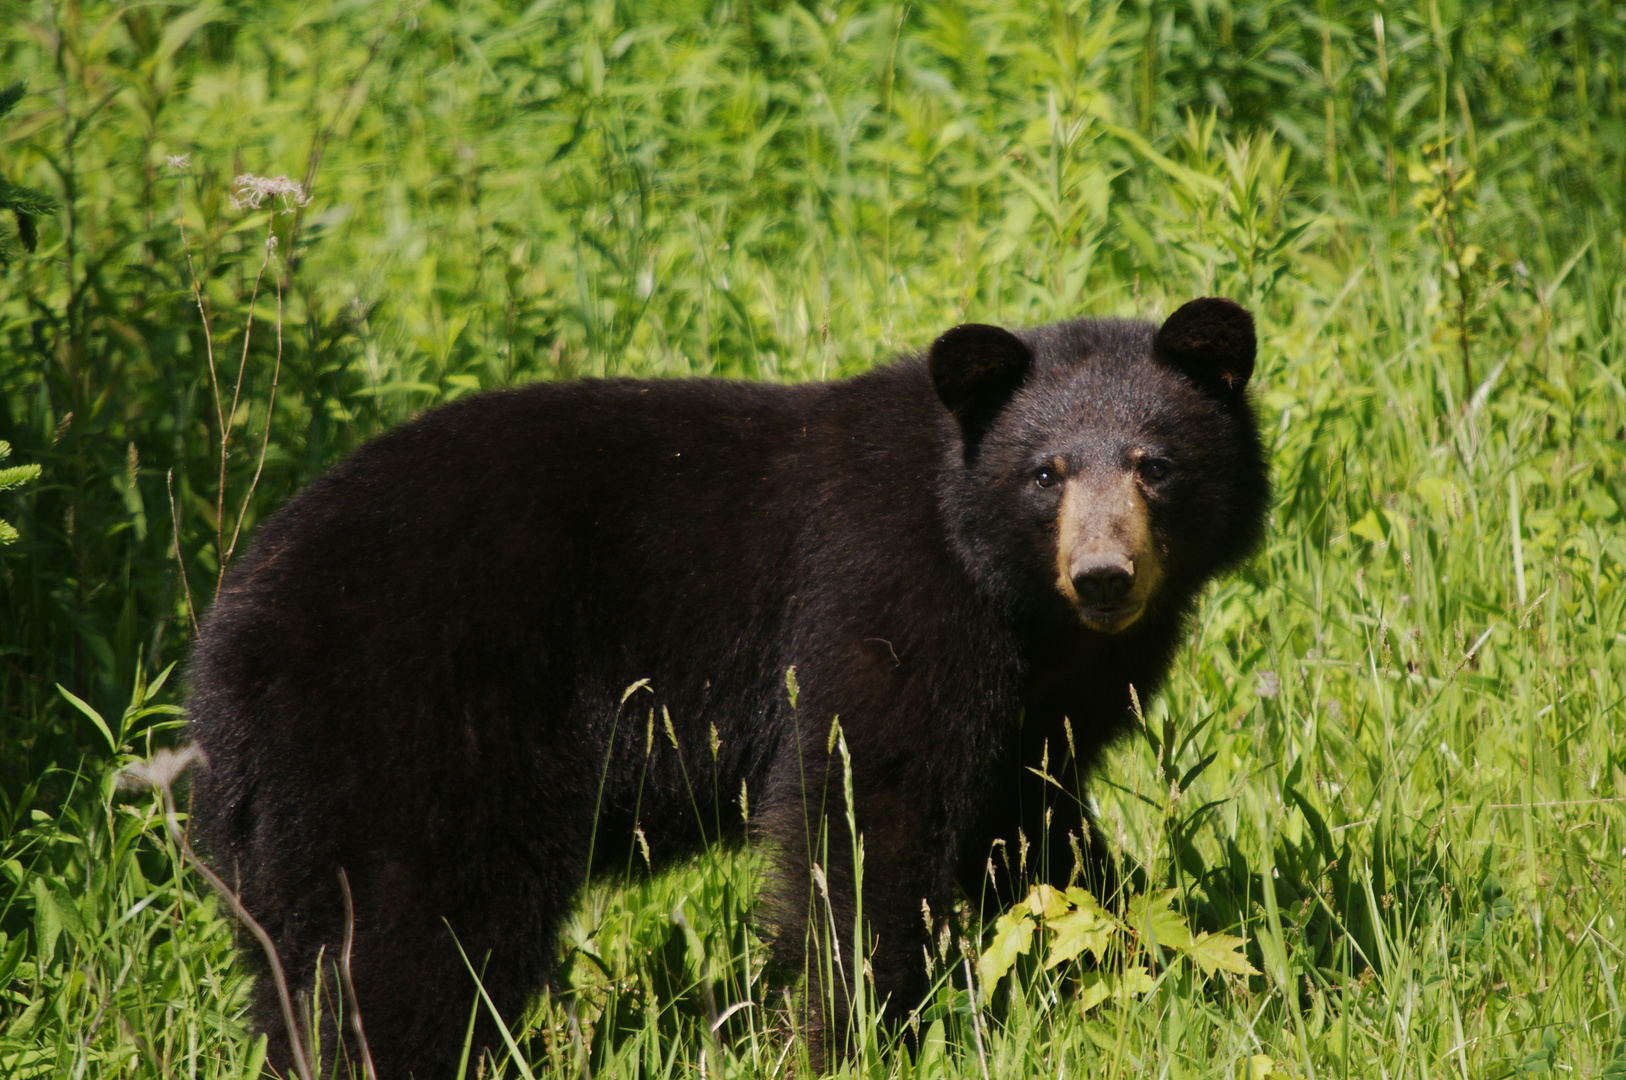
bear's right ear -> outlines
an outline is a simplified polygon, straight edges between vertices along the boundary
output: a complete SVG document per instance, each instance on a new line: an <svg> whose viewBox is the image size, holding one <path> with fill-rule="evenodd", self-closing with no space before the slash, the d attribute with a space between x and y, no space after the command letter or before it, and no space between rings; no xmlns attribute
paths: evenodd
<svg viewBox="0 0 1626 1080"><path fill-rule="evenodd" d="M1033 365L1033 354L1021 340L1003 328L981 324L964 324L948 330L933 343L929 352L930 375L940 400L960 423L968 458L974 455L976 446L991 423L1025 381Z"/></svg>
<svg viewBox="0 0 1626 1080"><path fill-rule="evenodd" d="M1228 299L1211 297L1197 299L1184 304L1169 317L1154 337L1153 354L1160 361L1184 373L1201 389L1225 397L1240 394L1245 388L1254 369L1257 347L1254 321L1250 313L1240 305Z"/></svg>

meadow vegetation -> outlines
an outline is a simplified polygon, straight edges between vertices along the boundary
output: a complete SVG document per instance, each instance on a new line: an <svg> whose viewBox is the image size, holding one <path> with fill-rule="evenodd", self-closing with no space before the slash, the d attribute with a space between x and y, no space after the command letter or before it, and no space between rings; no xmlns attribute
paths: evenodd
<svg viewBox="0 0 1626 1080"><path fill-rule="evenodd" d="M263 517L348 448L419 411L490 386L593 375L710 375L791 382L856 373L965 320L1021 325L1081 314L1163 315L1192 295L1230 295L1257 312L1263 348L1255 383L1278 491L1267 546L1245 571L1211 588L1169 682L1093 790L1115 849L1150 907L1096 923L1085 899L1042 895L1012 915L961 908L907 1047L863 1013L845 1074L879 1077L1626 1077L1626 86L1626 7L1617 0L1187 0L911 1L810 0L457 2L0 0L0 130L0 522L0 651L0 1077L248 1077L264 1058L242 1023L246 979L227 912L166 838L159 798L118 785L118 770L182 739L180 661L225 565ZM468 1074L769 1078L806 1063L750 922L750 851L710 854L677 874L592 888L569 927L561 990L510 1023L515 1051ZM1181 933L1240 936L1246 964L1216 964Z"/></svg>

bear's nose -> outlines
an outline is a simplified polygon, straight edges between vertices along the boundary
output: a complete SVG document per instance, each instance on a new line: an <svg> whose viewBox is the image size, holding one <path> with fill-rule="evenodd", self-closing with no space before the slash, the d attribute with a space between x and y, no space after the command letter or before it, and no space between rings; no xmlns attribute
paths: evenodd
<svg viewBox="0 0 1626 1080"><path fill-rule="evenodd" d="M1134 584L1133 564L1117 558L1103 557L1094 559L1074 569L1073 585L1081 603L1090 607L1113 607L1125 598Z"/></svg>

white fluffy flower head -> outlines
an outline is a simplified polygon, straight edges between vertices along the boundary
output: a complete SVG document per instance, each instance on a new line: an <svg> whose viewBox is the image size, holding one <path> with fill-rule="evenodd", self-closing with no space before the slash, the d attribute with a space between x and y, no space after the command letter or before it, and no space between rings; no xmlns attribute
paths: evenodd
<svg viewBox="0 0 1626 1080"><path fill-rule="evenodd" d="M261 177L250 174L242 174L234 180L230 199L236 209L259 209L268 197L282 199L282 212L290 212L297 207L307 206L311 200L301 185L285 175L274 177Z"/></svg>

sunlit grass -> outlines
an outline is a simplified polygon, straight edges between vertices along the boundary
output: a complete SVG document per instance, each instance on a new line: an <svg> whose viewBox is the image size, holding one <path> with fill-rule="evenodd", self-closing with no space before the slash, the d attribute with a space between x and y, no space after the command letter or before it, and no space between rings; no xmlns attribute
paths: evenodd
<svg viewBox="0 0 1626 1080"><path fill-rule="evenodd" d="M174 551L203 604L222 562L220 512L250 495L257 453L234 454L221 491L218 423L175 210L178 197L229 385L253 305L243 405L228 421L236 448L272 433L248 526L351 445L419 410L495 384L596 375L706 375L792 381L856 373L965 319L1023 325L1076 314L1162 314L1194 294L1228 294L1258 312L1263 344L1255 385L1278 492L1266 547L1244 572L1213 586L1144 729L1178 749L1163 758L1139 735L1113 753L1092 793L1138 888L1174 888L1194 928L1243 936L1258 976L1201 976L1176 955L1146 956L1152 989L1082 1010L1079 969L1024 956L986 1002L966 985L995 914L963 908L935 961L936 986L907 1033L864 1026L844 1072L879 1077L1500 1077L1626 1075L1619 971L1626 941L1626 690L1626 283L1620 194L1626 191L1625 31L1610 5L1151 5L689 5L658 5L162 8L0 6L0 54L32 90L0 131L0 178L64 200L0 284L0 437L42 476L0 506L22 537L0 552L0 772L5 831L0 918L0 1076L239 1077L264 1059L242 1023L247 984L222 909L178 863L151 795L115 791L114 769L171 737L145 716L100 731L56 686L113 719L187 646L188 622ZM535 1076L771 1077L807 1064L749 913L761 852L711 853L673 875L594 883L565 932L560 986L508 1027ZM311 205L273 218L229 205L230 181L243 172L310 181ZM285 343L277 368L275 289L251 299L268 229L277 238Z"/></svg>

